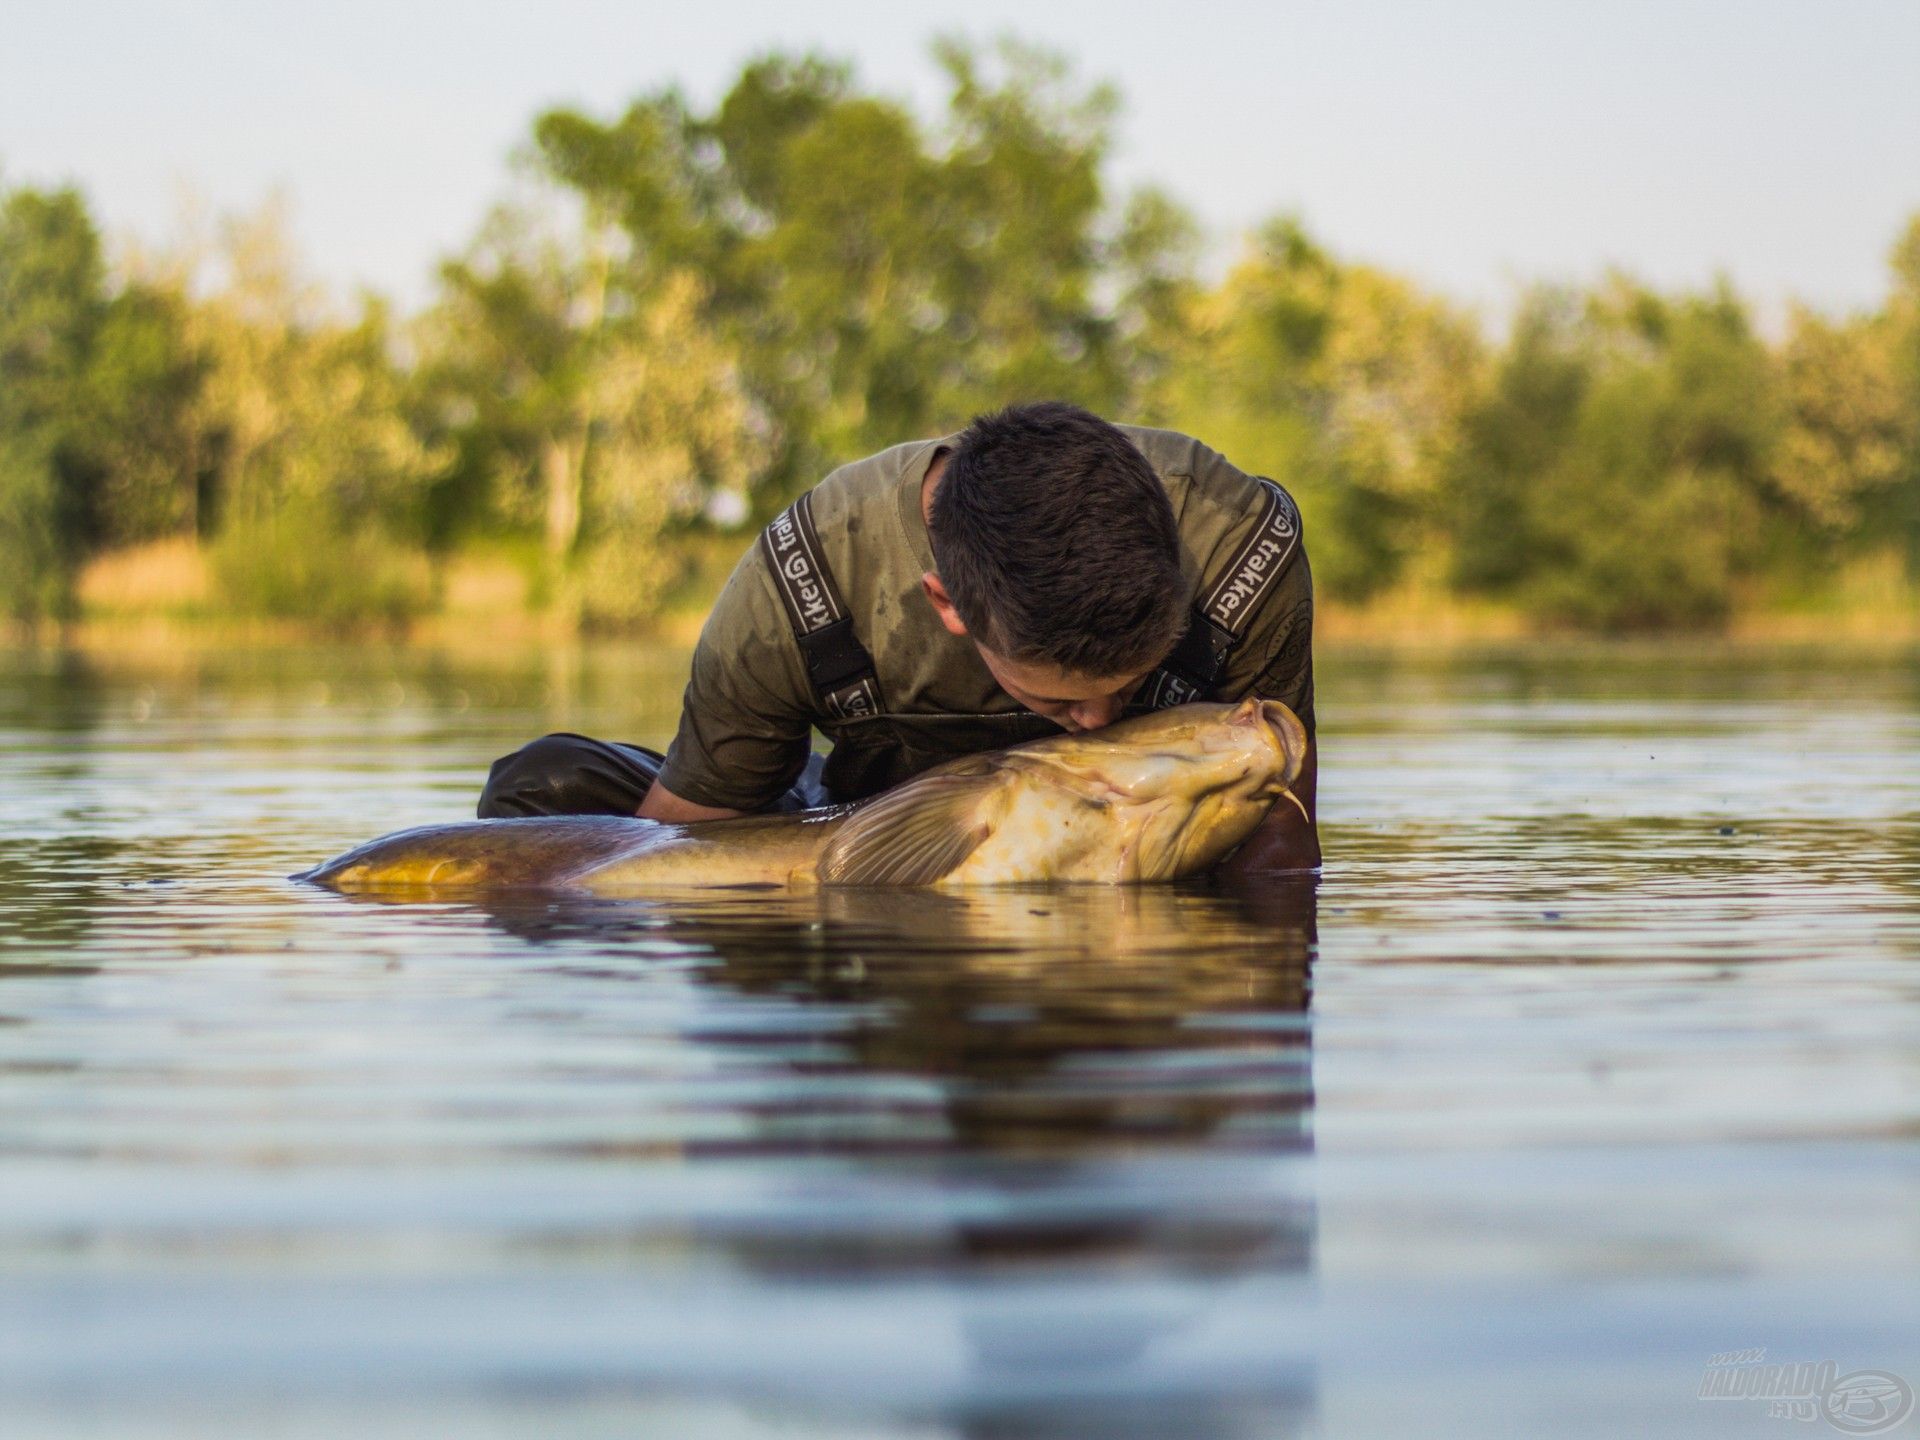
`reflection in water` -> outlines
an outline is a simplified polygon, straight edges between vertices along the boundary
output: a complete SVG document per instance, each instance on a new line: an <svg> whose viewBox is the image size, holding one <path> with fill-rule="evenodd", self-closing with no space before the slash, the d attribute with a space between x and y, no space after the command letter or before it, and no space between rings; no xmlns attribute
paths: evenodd
<svg viewBox="0 0 1920 1440"><path fill-rule="evenodd" d="M641 934L714 958L703 978L749 995L768 994L850 1009L846 1057L863 1069L938 1079L953 1143L967 1150L1059 1156L1142 1142L1171 1143L1205 1138L1230 1118L1239 1137L1305 1134L1308 972L1314 939L1314 877L1273 883L1260 897L1191 889L1042 888L973 892L847 891L654 902L491 898L482 907L492 922L524 941L622 941ZM1247 1092L1217 1088L1239 1058L1251 1065ZM1283 1093L1260 1088L1284 1059L1298 1070ZM1129 1068L1167 1066L1162 1084ZM1253 1031L1210 1022L1214 1017L1248 1019ZM1298 1022L1286 1035L1271 1023L1279 1015Z"/></svg>
<svg viewBox="0 0 1920 1440"><path fill-rule="evenodd" d="M1309 991L1318 879L1302 876L1243 893L1196 889L1043 888L980 892L848 891L652 903L494 898L481 907L495 925L533 944L624 943L638 932L713 960L703 979L735 991L830 1007L848 1017L833 1046L810 1048L787 1062L814 1084L837 1075L930 1081L932 1105L823 1111L817 1102L773 1102L760 1112L762 1151L833 1156L884 1167L897 1187L903 1161L918 1162L912 1183L969 1199L945 1234L903 1235L880 1227L798 1247L776 1234L734 1236L733 1252L761 1274L867 1275L909 1267L947 1268L970 1277L957 1322L973 1355L974 1434L1280 1434L1311 1415L1311 1369L1299 1360L1274 1366L1252 1393L1140 1396L1128 1379L1150 1346L1170 1344L1208 1320L1207 1292L1113 1290L1090 1312L1085 1287L1065 1286L1052 1304L1045 1283L1133 1271L1302 1277L1312 1269L1314 1209L1305 1195L1195 1193L1205 1155L1217 1152L1304 1156L1312 1151ZM706 1035L707 1043L763 1051L769 1034ZM1028 1280L1008 1304L986 1280Z"/></svg>
<svg viewBox="0 0 1920 1440"><path fill-rule="evenodd" d="M87 734L98 721L106 688L94 665L74 652L41 655L5 676L13 683L0 684L0 744L16 753L5 784L0 784L0 979L32 973L38 965L55 964L83 938L105 900L106 879L124 846L103 836L74 832L73 821L86 819L84 806L76 799L88 770ZM24 839L54 816L69 823L42 840Z"/></svg>

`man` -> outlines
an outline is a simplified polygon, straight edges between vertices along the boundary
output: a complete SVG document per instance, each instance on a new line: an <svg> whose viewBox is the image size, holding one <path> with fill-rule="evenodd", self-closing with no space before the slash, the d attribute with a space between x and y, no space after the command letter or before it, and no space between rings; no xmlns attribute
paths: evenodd
<svg viewBox="0 0 1920 1440"><path fill-rule="evenodd" d="M1195 440L1173 432L1116 426L1072 405L1045 402L978 418L960 435L902 445L837 470L772 524L740 562L702 629L676 738L666 756L571 735L550 735L495 763L479 806L480 817L605 812L687 822L864 798L950 758L1066 731L1098 729L1125 713L1198 699L1274 698L1290 706L1313 735L1312 585L1295 504L1277 484L1247 475ZM1313 867L1321 859L1313 816L1317 765L1312 752L1295 788L1307 815L1281 804L1227 866L1241 875ZM834 743L827 758L810 754L815 727Z"/></svg>

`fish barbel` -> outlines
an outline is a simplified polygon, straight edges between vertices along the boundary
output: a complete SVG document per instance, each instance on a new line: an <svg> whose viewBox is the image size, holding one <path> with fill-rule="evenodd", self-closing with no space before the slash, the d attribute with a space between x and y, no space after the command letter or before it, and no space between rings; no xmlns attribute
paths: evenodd
<svg viewBox="0 0 1920 1440"><path fill-rule="evenodd" d="M1209 869L1248 837L1282 796L1301 771L1308 744L1301 722L1279 701L1249 699L1236 704L1192 704L1125 720L1099 730L1067 734L949 761L867 802L794 813L677 824L623 817L589 816L472 821L415 828L375 840L293 878L348 892L476 889L559 888L612 897L721 886L964 886L1049 881L1132 883L1173 880Z"/></svg>

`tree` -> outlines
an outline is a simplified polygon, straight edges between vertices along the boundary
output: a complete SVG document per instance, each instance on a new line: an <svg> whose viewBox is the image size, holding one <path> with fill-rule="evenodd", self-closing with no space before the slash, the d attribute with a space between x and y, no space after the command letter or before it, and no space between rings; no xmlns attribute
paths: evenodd
<svg viewBox="0 0 1920 1440"><path fill-rule="evenodd" d="M1596 628L1640 628L1717 622L1732 605L1734 583L1758 562L1758 498L1765 485L1777 420L1769 357L1751 328L1744 306L1725 286L1704 297L1664 297L1620 276L1584 300L1542 291L1530 296L1493 384L1468 417L1463 446L1449 485L1460 581L1513 598L1543 617Z"/></svg>
<svg viewBox="0 0 1920 1440"><path fill-rule="evenodd" d="M1311 526L1316 570L1337 594L1361 599L1400 579L1434 535L1441 487L1478 381L1480 345L1468 319L1400 279L1370 267L1341 264L1313 241L1296 221L1271 223L1218 289L1195 300L1186 351L1167 371L1165 413L1245 466L1284 478L1300 497Z"/></svg>
<svg viewBox="0 0 1920 1440"><path fill-rule="evenodd" d="M384 306L369 299L351 321L330 314L319 291L302 280L277 206L226 225L219 261L221 283L191 311L191 338L207 363L198 419L211 452L217 529L216 572L227 599L244 611L344 625L367 620L401 621L428 603L424 574L394 537L407 533L423 495L447 457L416 434L407 419L403 381L391 355L391 325Z"/></svg>
<svg viewBox="0 0 1920 1440"><path fill-rule="evenodd" d="M104 313L104 275L97 233L77 191L18 189L0 201L0 557L0 600L19 619L69 618L79 564L97 540L97 473L84 453L80 406L93 346Z"/></svg>
<svg viewBox="0 0 1920 1440"><path fill-rule="evenodd" d="M103 546L125 545L170 536L203 534L203 498L212 481L213 458L196 418L209 361L191 340L194 322L188 297L165 284L136 281L124 285L106 304L94 340L84 394L78 401L87 417L87 449L98 473L97 536Z"/></svg>
<svg viewBox="0 0 1920 1440"><path fill-rule="evenodd" d="M488 474L472 488L491 491L507 524L538 525L550 593L569 614L592 623L627 624L650 616L673 573L662 539L669 525L703 513L719 491L745 492L768 462L768 428L747 394L734 351L710 323L708 287L689 269L661 271L638 289L618 231L590 223L573 238L547 232L526 212L502 211L469 256L443 270L443 298L429 330L429 370L457 452Z"/></svg>
<svg viewBox="0 0 1920 1440"><path fill-rule="evenodd" d="M704 513L715 494L728 485L743 486L765 463L769 447L730 350L701 321L705 287L696 276L681 270L668 279L597 359L587 396L590 431L597 441L594 463L587 473L587 502L577 586L577 611L587 624L622 626L651 617L675 573L664 538L671 523Z"/></svg>
<svg viewBox="0 0 1920 1440"><path fill-rule="evenodd" d="M1196 273L1202 232L1191 214L1165 193L1148 186L1131 195L1105 248L1104 264L1117 288L1115 345L1133 415L1143 424L1172 424L1172 390L1179 368L1199 352L1192 331L1202 292Z"/></svg>
<svg viewBox="0 0 1920 1440"><path fill-rule="evenodd" d="M734 352L753 408L767 419L775 453L764 475L763 509L816 479L826 465L963 422L972 412L1016 399L1057 396L1112 410L1129 400L1113 305L1101 299L1107 207L1100 174L1110 135L1114 98L1102 88L1078 89L1062 61L1011 43L983 52L949 41L937 51L953 87L942 130L932 137L900 103L857 92L848 67L814 57L771 56L749 65L713 114L696 115L673 90L642 98L612 122L555 110L534 127L539 166L624 237L609 279L614 293L646 294L674 271L693 271L703 282L702 322ZM1135 251L1165 231L1135 230Z"/></svg>
<svg viewBox="0 0 1920 1440"><path fill-rule="evenodd" d="M1011 399L1062 398L1104 411L1123 401L1123 369L1116 353L1114 316L1096 298L1101 263L1100 232L1108 208L1101 173L1110 145L1119 98L1109 86L1076 87L1069 64L1055 54L1007 40L983 52L955 39L937 43L936 57L951 81L946 154L940 168L941 225L945 334L968 343L954 347L953 410L969 411ZM1136 230L1136 245L1154 232Z"/></svg>
<svg viewBox="0 0 1920 1440"><path fill-rule="evenodd" d="M1907 474L1916 418L1901 370L1897 330L1885 314L1834 322L1796 305L1780 360L1787 420L1769 473L1773 487L1800 525L1826 539L1851 538Z"/></svg>
<svg viewBox="0 0 1920 1440"><path fill-rule="evenodd" d="M1905 441L1904 473L1867 518L1866 524L1904 546L1908 577L1920 579L1920 214L1916 214L1908 223L1891 251L1892 291L1886 311L1887 343L1892 352L1894 379L1902 398Z"/></svg>
<svg viewBox="0 0 1920 1440"><path fill-rule="evenodd" d="M1514 597L1531 573L1540 542L1531 495L1537 481L1556 466L1569 446L1593 378L1593 363L1580 328L1581 298L1569 289L1539 287L1525 295L1487 387L1472 402L1463 420L1461 444L1445 486L1445 522L1452 548L1453 582L1467 591Z"/></svg>

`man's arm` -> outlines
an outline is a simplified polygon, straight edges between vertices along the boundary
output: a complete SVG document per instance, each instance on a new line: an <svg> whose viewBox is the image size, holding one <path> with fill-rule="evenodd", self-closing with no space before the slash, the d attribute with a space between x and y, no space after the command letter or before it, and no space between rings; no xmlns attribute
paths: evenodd
<svg viewBox="0 0 1920 1440"><path fill-rule="evenodd" d="M636 812L637 817L672 823L681 823L738 817L749 812L741 810L701 805L683 799L655 780Z"/></svg>
<svg viewBox="0 0 1920 1440"><path fill-rule="evenodd" d="M1254 834L1219 867L1217 873L1228 880L1244 880L1317 868L1322 860L1316 825L1317 752L1311 748L1291 791L1305 809L1305 816L1284 798L1278 801Z"/></svg>

